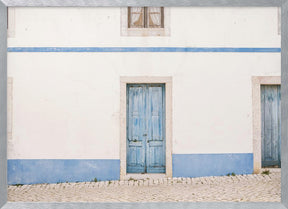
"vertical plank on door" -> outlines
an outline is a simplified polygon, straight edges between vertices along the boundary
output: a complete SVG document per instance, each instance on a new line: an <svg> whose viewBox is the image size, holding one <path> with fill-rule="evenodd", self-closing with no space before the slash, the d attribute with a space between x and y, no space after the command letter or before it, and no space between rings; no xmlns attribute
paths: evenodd
<svg viewBox="0 0 288 209"><path fill-rule="evenodd" d="M261 140L262 158L262 166L280 166L280 150L281 132L280 128L281 124L280 118L281 120L280 103L281 103L280 86L278 85L262 85L261 88L261 134L262 142Z"/></svg>
<svg viewBox="0 0 288 209"><path fill-rule="evenodd" d="M163 85L148 85L148 95L147 99L148 103L147 107L148 135L147 139L148 139L146 154L147 170L148 173L165 173L165 138L163 132L163 128L164 128L163 124L164 110L165 105L164 100L164 89Z"/></svg>
<svg viewBox="0 0 288 209"><path fill-rule="evenodd" d="M127 116L128 121L127 134L127 173L143 173L145 170L145 141L143 141L143 137L145 128L145 114L144 107L146 106L144 94L145 90L143 85L133 85L128 86L128 90L127 94L128 98L127 111L128 115Z"/></svg>

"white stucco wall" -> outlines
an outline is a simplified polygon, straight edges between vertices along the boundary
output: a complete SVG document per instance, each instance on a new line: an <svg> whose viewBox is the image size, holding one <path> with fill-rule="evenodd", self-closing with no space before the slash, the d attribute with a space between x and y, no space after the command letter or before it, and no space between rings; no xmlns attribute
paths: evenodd
<svg viewBox="0 0 288 209"><path fill-rule="evenodd" d="M12 137L8 142L8 159L119 159L120 118L120 76L173 76L173 153L252 153L252 95L251 76L280 75L280 53L97 53L76 53L8 53L8 76L13 79L13 103ZM170 8L170 37L120 37L121 8L15 8L15 37L8 39L8 47L104 47L135 46L154 47L160 46L175 47L280 47L280 36L278 32L278 8Z"/></svg>

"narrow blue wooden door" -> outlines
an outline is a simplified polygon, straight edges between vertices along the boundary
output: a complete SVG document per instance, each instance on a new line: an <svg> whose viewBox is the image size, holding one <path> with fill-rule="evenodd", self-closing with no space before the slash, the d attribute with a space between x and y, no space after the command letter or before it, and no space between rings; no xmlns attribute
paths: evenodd
<svg viewBox="0 0 288 209"><path fill-rule="evenodd" d="M127 86L127 173L165 173L165 133L164 129L165 113L165 98L164 85L158 84L131 84Z"/></svg>
<svg viewBox="0 0 288 209"><path fill-rule="evenodd" d="M164 97L165 93L162 86L157 86L148 86L148 96L147 115L148 131L146 155L147 161L146 160L147 166L147 173L165 173L165 152L164 134L163 129Z"/></svg>
<svg viewBox="0 0 288 209"><path fill-rule="evenodd" d="M280 85L262 85L261 88L261 135L262 163L262 167L281 167L281 146L280 148L281 142L281 102Z"/></svg>

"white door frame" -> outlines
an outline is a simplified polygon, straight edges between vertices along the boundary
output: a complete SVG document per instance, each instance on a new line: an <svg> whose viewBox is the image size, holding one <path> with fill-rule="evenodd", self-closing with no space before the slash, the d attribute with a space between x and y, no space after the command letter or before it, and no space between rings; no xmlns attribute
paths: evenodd
<svg viewBox="0 0 288 209"><path fill-rule="evenodd" d="M137 77L121 76L120 79L120 179L123 180L129 176L133 176L130 174L128 175L126 171L126 141L127 137L126 132L126 112L127 108L126 93L127 84L135 84L140 83L144 84L155 83L159 83L165 84L165 103L166 101L165 116L166 146L166 173L158 175L159 174L135 174L136 178L142 178L154 176L159 176L172 177L172 77L157 77L141 76Z"/></svg>
<svg viewBox="0 0 288 209"><path fill-rule="evenodd" d="M256 174L260 173L262 167L261 158L261 89L261 85L281 85L281 76L252 76L252 98L253 130L253 151L254 173L257 173Z"/></svg>

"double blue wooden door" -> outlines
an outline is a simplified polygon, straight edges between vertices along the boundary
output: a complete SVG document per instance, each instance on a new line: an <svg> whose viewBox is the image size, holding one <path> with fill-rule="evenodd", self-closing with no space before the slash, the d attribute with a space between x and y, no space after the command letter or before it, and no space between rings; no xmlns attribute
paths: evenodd
<svg viewBox="0 0 288 209"><path fill-rule="evenodd" d="M164 84L129 84L127 87L127 173L165 173L165 88Z"/></svg>
<svg viewBox="0 0 288 209"><path fill-rule="evenodd" d="M262 142L261 140L262 158L262 167L268 167L272 166L281 167L281 135L281 102L280 85L262 85L261 88L261 134Z"/></svg>

